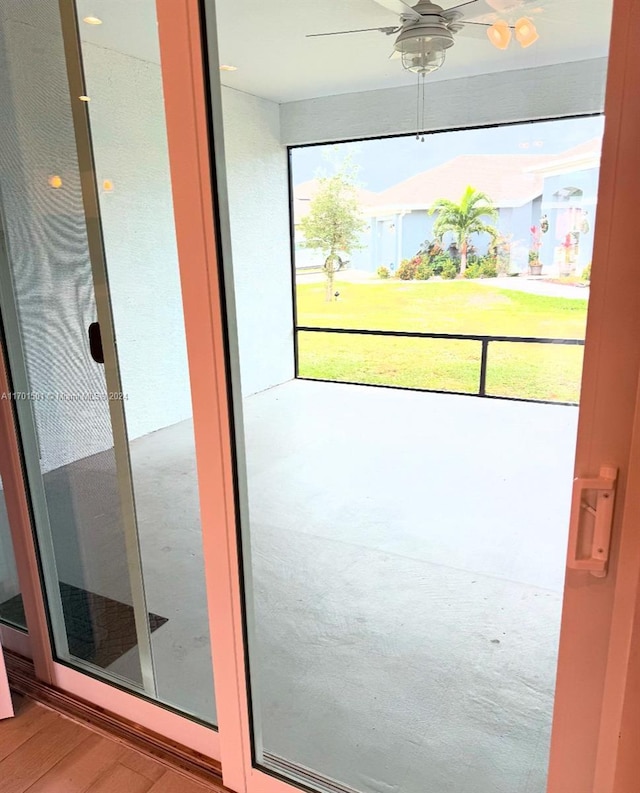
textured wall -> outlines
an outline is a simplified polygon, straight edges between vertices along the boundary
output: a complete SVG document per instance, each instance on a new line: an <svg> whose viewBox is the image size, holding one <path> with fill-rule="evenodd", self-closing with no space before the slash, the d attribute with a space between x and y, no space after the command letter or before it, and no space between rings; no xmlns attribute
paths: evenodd
<svg viewBox="0 0 640 793"><path fill-rule="evenodd" d="M128 396L125 406L129 436L133 439L190 417L192 413L168 155L160 66L88 43L83 43L83 58L88 92L91 97L90 117L98 185L109 179L114 187L111 191L100 190L100 208L123 390Z"/></svg>
<svg viewBox="0 0 640 793"><path fill-rule="evenodd" d="M5 302L15 295L22 332L22 347L29 378L29 389L34 392L64 394L106 393L104 370L90 358L86 327L97 318L95 305L61 33L56 23L58 9L56 0L41 0L3 6L6 15L0 27L0 191L10 268L5 265L2 280ZM103 402L55 399L31 402L40 443L42 469L46 471L112 446L108 405ZM63 185L55 190L47 183L50 175L60 175ZM10 270L13 288L6 277Z"/></svg>
<svg viewBox="0 0 640 793"><path fill-rule="evenodd" d="M241 380L243 394L248 395L291 379L294 375L293 335L287 151L280 143L279 105L226 87L222 95L227 184L231 233L231 245L236 303Z"/></svg>
<svg viewBox="0 0 640 793"><path fill-rule="evenodd" d="M427 112L425 129L442 129L602 112L604 105L604 92L607 60L603 58L532 69L511 71L427 84ZM407 87L338 95L283 104L281 108L281 141L287 145L389 135L416 131L416 90L413 84Z"/></svg>
<svg viewBox="0 0 640 793"><path fill-rule="evenodd" d="M23 349L32 392L67 394L106 393L104 369L89 357L87 326L97 319L63 49L56 0L5 7L0 50L0 145L0 186L13 284L22 330ZM125 407L130 440L191 416L191 409L160 71L160 66L86 43L83 50L88 89L96 165L99 179L111 178L115 190L100 195L106 254L123 387L129 398ZM33 403L45 472L112 446L109 412L106 402L54 400ZM62 177L62 187L53 190L47 180L52 174Z"/></svg>

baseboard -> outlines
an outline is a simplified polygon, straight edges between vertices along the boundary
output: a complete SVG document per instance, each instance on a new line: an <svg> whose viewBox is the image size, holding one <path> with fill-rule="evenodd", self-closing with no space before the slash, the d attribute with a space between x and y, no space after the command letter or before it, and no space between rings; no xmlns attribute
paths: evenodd
<svg viewBox="0 0 640 793"><path fill-rule="evenodd" d="M93 730L149 756L171 769L223 793L230 793L223 785L220 764L198 753L167 739L160 735L36 679L32 661L5 649L5 659L10 686L15 691L39 702L46 706L88 726Z"/></svg>

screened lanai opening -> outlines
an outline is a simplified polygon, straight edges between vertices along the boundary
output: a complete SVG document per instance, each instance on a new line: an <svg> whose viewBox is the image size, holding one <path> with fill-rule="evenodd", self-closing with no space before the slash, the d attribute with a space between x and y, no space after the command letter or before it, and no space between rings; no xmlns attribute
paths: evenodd
<svg viewBox="0 0 640 793"><path fill-rule="evenodd" d="M569 404L578 404L590 278L603 125L602 115L420 134L290 148L292 204L296 376L300 378Z"/></svg>

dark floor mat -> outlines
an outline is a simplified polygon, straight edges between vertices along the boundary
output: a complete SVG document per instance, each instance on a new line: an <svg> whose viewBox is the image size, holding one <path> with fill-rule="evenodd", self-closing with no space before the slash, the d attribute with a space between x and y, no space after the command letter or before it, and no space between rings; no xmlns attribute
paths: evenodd
<svg viewBox="0 0 640 793"><path fill-rule="evenodd" d="M70 654L75 657L104 668L108 667L128 651L137 645L137 640L133 608L127 604L60 582L60 589ZM16 625L25 625L25 617L21 594L16 596L0 604L0 619ZM153 632L167 622L167 618L148 613L150 631Z"/></svg>

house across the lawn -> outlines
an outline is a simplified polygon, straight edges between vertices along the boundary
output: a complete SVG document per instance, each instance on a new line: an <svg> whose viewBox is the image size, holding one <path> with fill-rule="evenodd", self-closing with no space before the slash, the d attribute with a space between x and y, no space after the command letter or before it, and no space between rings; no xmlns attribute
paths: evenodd
<svg viewBox="0 0 640 793"><path fill-rule="evenodd" d="M374 272L382 265L396 271L402 260L415 256L425 240L432 240L435 217L428 214L428 210L437 199L443 198L458 202L468 184L487 194L498 210L497 230L509 243L510 271L514 273L527 271L532 226L542 228L540 256L545 274L580 274L591 262L593 242L593 221L597 199L601 138L595 138L557 155L502 154L480 155L461 155L407 179L379 193L358 188L358 199L362 214L369 223L362 237L362 248L351 253L350 268ZM300 270L322 265L321 255L304 247L304 239L297 227L318 189L318 181L312 180L295 186L293 211L296 230L296 268ZM486 253L491 241L488 235L475 235L472 241L479 255ZM444 237L445 248L452 241Z"/></svg>

